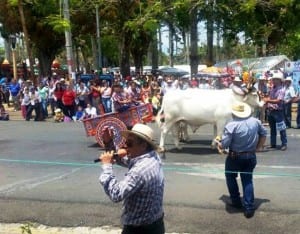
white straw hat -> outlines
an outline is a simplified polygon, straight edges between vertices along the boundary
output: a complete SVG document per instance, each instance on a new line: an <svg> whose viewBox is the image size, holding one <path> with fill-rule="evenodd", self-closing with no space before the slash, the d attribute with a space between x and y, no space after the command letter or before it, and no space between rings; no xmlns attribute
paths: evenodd
<svg viewBox="0 0 300 234"><path fill-rule="evenodd" d="M126 137L130 134L132 134L140 138L141 138L147 142L155 149L158 147L155 145L153 136L154 134L153 130L148 126L140 123L136 123L131 130L129 130L121 131L121 135L124 137Z"/></svg>
<svg viewBox="0 0 300 234"><path fill-rule="evenodd" d="M291 81L292 83L293 80L290 76L286 78L285 81Z"/></svg>
<svg viewBox="0 0 300 234"><path fill-rule="evenodd" d="M248 118L251 114L251 107L247 104L242 102L239 102L235 103L232 107L232 114L238 117L239 118Z"/></svg>

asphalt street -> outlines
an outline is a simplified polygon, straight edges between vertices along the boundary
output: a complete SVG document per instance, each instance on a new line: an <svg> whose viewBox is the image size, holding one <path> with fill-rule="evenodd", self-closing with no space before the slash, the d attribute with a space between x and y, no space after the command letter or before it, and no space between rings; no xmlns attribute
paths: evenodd
<svg viewBox="0 0 300 234"><path fill-rule="evenodd" d="M120 233L120 224L121 204L114 204L107 198L98 182L98 178L101 171L100 165L92 162L101 152L94 139L86 137L82 123L56 123L49 120L45 122L8 121L0 123L0 224L0 233L3 234L4 224L16 224L21 225L28 222L45 225L47 227L58 227L56 231L51 232L51 228L44 228L49 233L59 233L58 229L71 228L63 233L72 233L77 228L77 233L101 233L99 228L103 228L112 233ZM300 227L300 164L299 149L300 129L288 129L288 151L273 150L257 154L258 162L254 177L257 210L254 217L250 219L246 219L241 211L226 206L228 195L224 177L224 162L225 158L209 147L212 136L212 126L208 125L200 128L196 133L191 133L191 142L182 144L183 148L180 152L175 150L170 136L167 140L167 158L163 161L166 183L164 202L166 231L170 233L299 233ZM127 169L115 166L115 171L118 178L122 178ZM159 140L159 132L155 124L150 124L155 130L155 139Z"/></svg>

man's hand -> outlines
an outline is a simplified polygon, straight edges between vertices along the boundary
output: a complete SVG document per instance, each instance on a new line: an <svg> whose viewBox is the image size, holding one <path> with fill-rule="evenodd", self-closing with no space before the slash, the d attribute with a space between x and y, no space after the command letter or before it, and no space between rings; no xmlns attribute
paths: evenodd
<svg viewBox="0 0 300 234"><path fill-rule="evenodd" d="M223 155L224 153L224 151L222 147L221 138L220 136L216 136L216 138L214 140L216 144L218 152Z"/></svg>
<svg viewBox="0 0 300 234"><path fill-rule="evenodd" d="M269 102L270 98L268 97L264 97L263 100L265 103Z"/></svg>
<svg viewBox="0 0 300 234"><path fill-rule="evenodd" d="M99 158L101 160L102 164L110 164L114 163L114 161L113 157L114 151L109 151L102 153Z"/></svg>

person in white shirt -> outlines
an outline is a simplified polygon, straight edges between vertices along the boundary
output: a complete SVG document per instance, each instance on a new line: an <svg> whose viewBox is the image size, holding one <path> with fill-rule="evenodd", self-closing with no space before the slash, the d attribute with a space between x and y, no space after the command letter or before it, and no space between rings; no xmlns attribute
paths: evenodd
<svg viewBox="0 0 300 234"><path fill-rule="evenodd" d="M292 79L291 77L287 77L284 82L285 93L284 100L284 115L285 123L287 128L291 128L291 111L292 103L295 102L296 98L297 98L295 90L292 84Z"/></svg>
<svg viewBox="0 0 300 234"><path fill-rule="evenodd" d="M37 92L35 88L32 88L30 91L29 95L30 97L30 105L28 107L26 115L26 121L30 121L30 120L32 116L32 112L34 109L35 113L35 116L34 121L39 121L41 113L41 96L40 98L39 92Z"/></svg>
<svg viewBox="0 0 300 234"><path fill-rule="evenodd" d="M168 91L174 90L177 90L178 88L178 80L173 80L170 76L168 77L167 77L165 82L163 82L162 87L162 92L164 96Z"/></svg>
<svg viewBox="0 0 300 234"><path fill-rule="evenodd" d="M97 117L97 111L95 107L94 107L89 103L87 103L87 106L84 111L85 112L84 114L84 118L93 118Z"/></svg>
<svg viewBox="0 0 300 234"><path fill-rule="evenodd" d="M89 90L85 84L85 83L81 81L77 87L76 88L76 94L78 101L78 105L82 107L83 108L84 108L86 107L86 103L88 98Z"/></svg>

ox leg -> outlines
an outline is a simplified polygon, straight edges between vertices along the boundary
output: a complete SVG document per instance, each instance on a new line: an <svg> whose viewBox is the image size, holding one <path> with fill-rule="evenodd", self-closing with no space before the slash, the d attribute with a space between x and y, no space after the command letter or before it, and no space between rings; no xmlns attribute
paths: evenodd
<svg viewBox="0 0 300 234"><path fill-rule="evenodd" d="M216 149L217 147L217 146L214 140L217 136L221 137L223 133L226 122L227 121L221 121L215 124L214 125L214 135L211 146L212 146L212 149Z"/></svg>
<svg viewBox="0 0 300 234"><path fill-rule="evenodd" d="M165 139L167 132L166 128L164 126L161 130L160 139L160 144L159 146L160 152L164 152L165 150L164 146L165 144Z"/></svg>
<svg viewBox="0 0 300 234"><path fill-rule="evenodd" d="M213 138L211 144L211 148L214 149L216 149L216 144L214 140L217 136L218 132L217 131L217 126L215 123L213 126L213 133L214 131Z"/></svg>
<svg viewBox="0 0 300 234"><path fill-rule="evenodd" d="M173 125L172 130L174 142L174 144L177 150L178 148L178 150L182 149L180 145L179 147L180 136L181 134L181 130L180 126L181 122L180 120L179 122L177 122Z"/></svg>
<svg viewBox="0 0 300 234"><path fill-rule="evenodd" d="M188 124L184 121L180 121L179 124L179 141L182 142L187 142L189 141L188 128Z"/></svg>
<svg viewBox="0 0 300 234"><path fill-rule="evenodd" d="M184 126L183 130L184 138L185 142L189 142L190 138L188 132L188 124L185 122L184 121Z"/></svg>

